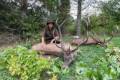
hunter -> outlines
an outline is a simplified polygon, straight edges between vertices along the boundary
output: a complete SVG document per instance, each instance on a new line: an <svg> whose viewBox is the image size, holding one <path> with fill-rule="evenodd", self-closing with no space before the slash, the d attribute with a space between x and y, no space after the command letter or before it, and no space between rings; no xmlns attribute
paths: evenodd
<svg viewBox="0 0 120 80"><path fill-rule="evenodd" d="M59 49L55 46L56 43L59 44L60 43L59 38L60 40L59 33L58 29L54 21L47 21L46 26L42 34L42 42L32 46L32 49L38 51L44 51L48 50L49 52L49 48L51 50L53 50L54 47L54 51L56 47L59 51ZM54 43L55 43L55 44L51 44ZM51 47L54 46L53 48Z"/></svg>
<svg viewBox="0 0 120 80"><path fill-rule="evenodd" d="M55 43L55 42L58 43L60 43L59 40L59 33L56 25L54 21L48 21L46 24L46 26L42 35L42 43L45 44L43 43L48 44L52 42Z"/></svg>

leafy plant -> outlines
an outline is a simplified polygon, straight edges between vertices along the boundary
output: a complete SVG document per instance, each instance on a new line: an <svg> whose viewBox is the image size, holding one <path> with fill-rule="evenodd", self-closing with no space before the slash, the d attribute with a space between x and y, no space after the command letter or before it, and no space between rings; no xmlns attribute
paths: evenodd
<svg viewBox="0 0 120 80"><path fill-rule="evenodd" d="M11 74L7 72L9 71L3 69L1 70L0 71L0 80L19 80L19 79L10 75Z"/></svg>
<svg viewBox="0 0 120 80"><path fill-rule="evenodd" d="M12 76L17 76L22 80L33 80L33 79L37 80L41 78L41 74L42 74L48 70L49 69L50 69L51 64L49 60L50 59L42 58L44 57L39 57L36 52L32 50L28 50L27 48L20 46L19 46L15 48L10 48L5 50L3 53L5 55L2 55L3 58L2 59L4 60L4 64L6 64L5 68L9 71Z"/></svg>

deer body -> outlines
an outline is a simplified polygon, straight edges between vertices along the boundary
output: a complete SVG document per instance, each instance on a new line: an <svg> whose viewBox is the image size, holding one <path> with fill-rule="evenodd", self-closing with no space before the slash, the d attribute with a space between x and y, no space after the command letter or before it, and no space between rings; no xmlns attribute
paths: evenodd
<svg viewBox="0 0 120 80"><path fill-rule="evenodd" d="M33 46L32 47L33 50L40 52L42 51L49 54L58 56L62 54L63 52L61 48L57 47L55 43L45 44L40 43L38 44L37 44ZM70 46L71 51L72 50L75 49L71 46L70 45L71 44L66 43L65 45L64 43L64 48L66 51L69 47ZM56 44L59 46L61 46L61 44ZM43 48L43 46L44 46L44 47Z"/></svg>
<svg viewBox="0 0 120 80"><path fill-rule="evenodd" d="M73 39L71 43L73 45L80 45L82 42L82 45L88 45L95 44L96 45L97 44L102 46L106 46L106 43L110 41L113 37L112 35L110 38L111 39L105 40L106 39L102 40L98 39L99 38L90 37L86 38L85 43L84 40L80 38L78 39ZM83 42L84 42L84 43L83 44Z"/></svg>
<svg viewBox="0 0 120 80"><path fill-rule="evenodd" d="M83 45L96 44L97 44L99 43L91 38L88 38L88 39ZM76 45L81 44L83 41L83 39L75 39L73 40L72 40L71 44Z"/></svg>
<svg viewBox="0 0 120 80"><path fill-rule="evenodd" d="M60 57L62 55L64 59L64 62L63 67L66 68L68 67L75 58L75 52L77 49L72 47L69 43L63 43L64 46L62 48L61 44L49 43L51 44L44 44L45 47L41 47L44 45L40 43L35 45L31 48L34 50L38 51L39 52L43 51L45 54L52 55Z"/></svg>

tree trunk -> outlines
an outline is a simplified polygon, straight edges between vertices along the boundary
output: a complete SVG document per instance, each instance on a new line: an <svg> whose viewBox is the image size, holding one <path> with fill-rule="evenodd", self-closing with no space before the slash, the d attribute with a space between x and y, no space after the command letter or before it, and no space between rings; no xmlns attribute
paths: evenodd
<svg viewBox="0 0 120 80"><path fill-rule="evenodd" d="M21 13L22 17L25 17L26 15L28 5L27 2L29 0L21 0Z"/></svg>
<svg viewBox="0 0 120 80"><path fill-rule="evenodd" d="M76 28L77 36L79 36L80 38L81 34L81 29L80 31L81 27L81 12L82 8L81 10L82 6L82 0L78 0L78 8L77 15Z"/></svg>

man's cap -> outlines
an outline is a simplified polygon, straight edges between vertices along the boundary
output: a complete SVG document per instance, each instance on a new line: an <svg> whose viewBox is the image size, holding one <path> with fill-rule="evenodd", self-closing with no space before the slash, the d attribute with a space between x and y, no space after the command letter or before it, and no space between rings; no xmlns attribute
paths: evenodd
<svg viewBox="0 0 120 80"><path fill-rule="evenodd" d="M51 20L49 20L48 22L47 20L47 25L52 23L54 26L55 22Z"/></svg>

